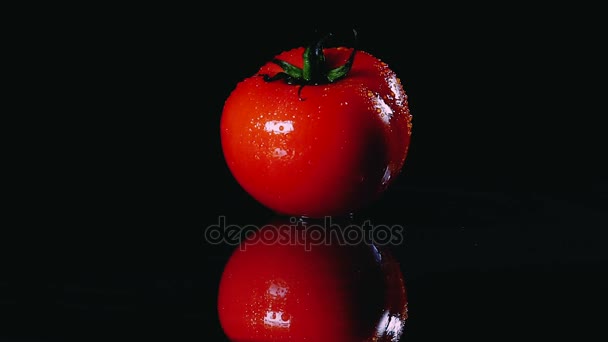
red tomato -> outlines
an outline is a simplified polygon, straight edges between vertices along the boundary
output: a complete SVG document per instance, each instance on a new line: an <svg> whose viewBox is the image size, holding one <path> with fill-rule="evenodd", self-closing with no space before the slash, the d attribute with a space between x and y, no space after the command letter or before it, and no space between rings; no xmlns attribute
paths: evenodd
<svg viewBox="0 0 608 342"><path fill-rule="evenodd" d="M412 118L408 105L408 98L398 76L381 60L366 52L343 47L323 48L319 43L309 48L300 47L280 53L271 61L261 67L258 73L239 82L225 102L221 119L221 139L224 156L228 166L238 183L256 200L279 214L314 217L346 215L362 208L380 196L402 170L410 142Z"/></svg>
<svg viewBox="0 0 608 342"><path fill-rule="evenodd" d="M403 277L399 265L387 249L367 244L352 245L322 244L307 246L303 239L296 241L293 237L295 232L306 232L306 227L291 226L279 221L264 227L233 253L226 265L219 285L218 308L220 323L227 337L232 341L330 341L334 342L375 341L398 341L403 334L407 316L407 300ZM292 236L291 240L276 241L278 236Z"/></svg>

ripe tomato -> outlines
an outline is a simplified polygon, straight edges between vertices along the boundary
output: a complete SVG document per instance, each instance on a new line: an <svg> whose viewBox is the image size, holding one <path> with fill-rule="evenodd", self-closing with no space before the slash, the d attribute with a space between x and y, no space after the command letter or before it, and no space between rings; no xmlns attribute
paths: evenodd
<svg viewBox="0 0 608 342"><path fill-rule="evenodd" d="M304 237L309 226L297 226L279 221L264 226L238 248L234 252L226 264L219 286L218 299L218 312L221 325L227 337L232 341L330 341L334 342L377 341L398 341L403 334L407 316L407 300L403 277L399 265L387 249L370 244L340 245L336 243L307 245L304 239L297 239L293 236L299 232ZM280 241L280 237L291 237Z"/></svg>
<svg viewBox="0 0 608 342"><path fill-rule="evenodd" d="M261 67L258 73L239 82L225 101L221 119L221 139L224 156L230 170L240 185L259 202L280 214L314 217L346 215L364 207L379 197L400 172L404 164L410 142L412 118L408 104L408 98L398 76L384 62L369 53L343 47L322 48L322 40L306 48L301 47L280 53L271 61Z"/></svg>

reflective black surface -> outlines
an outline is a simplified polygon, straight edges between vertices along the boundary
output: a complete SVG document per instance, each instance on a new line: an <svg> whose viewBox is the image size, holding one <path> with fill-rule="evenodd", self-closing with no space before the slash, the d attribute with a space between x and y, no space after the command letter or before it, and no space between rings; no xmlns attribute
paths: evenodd
<svg viewBox="0 0 608 342"><path fill-rule="evenodd" d="M35 165L21 168L29 190L20 192L19 224L7 222L8 236L0 264L0 339L4 341L107 340L162 338L186 341L203 340L224 341L216 310L217 288L222 269L234 246L205 244L203 231L223 216L232 224L262 224L274 216L241 190L226 169L219 144L219 119L224 98L240 79L250 75L277 52L308 42L315 25L278 29L247 22L241 29L226 21L211 25L186 9L152 10L155 16L129 15L109 22L116 12L60 31L65 40L51 44L53 65L59 65L65 86L54 101L68 112L36 121L43 137L26 159ZM402 265L409 297L409 318L403 341L431 341L448 338L483 341L505 337L517 339L563 337L579 340L600 335L606 318L607 214L603 127L594 121L603 111L593 103L600 93L584 77L593 74L597 53L588 35L593 29L576 34L555 17L525 9L500 16L493 11L484 17L474 16L461 7L446 15L420 5L411 8L398 23L358 25L360 48L375 53L395 69L409 95L414 121L412 143L402 176L380 201L355 216L380 224L405 226L404 242L392 249ZM348 24L323 27L343 29Z"/></svg>
<svg viewBox="0 0 608 342"><path fill-rule="evenodd" d="M467 192L462 190L405 188L385 199L393 204L368 212L373 221L405 226L404 243L392 249L401 263L409 298L409 317L404 338L411 341L460 336L479 341L497 336L504 337L584 336L598 330L603 321L601 310L607 303L606 284L605 214L596 209L548 197ZM147 221L147 226L127 225L101 227L88 232L66 233L62 246L43 245L36 255L24 255L19 270L1 283L2 314L5 336L34 337L47 340L57 337L149 338L160 335L185 340L209 338L221 341L222 335L216 313L216 293L222 269L233 247L224 245L204 245L200 227L194 218L188 224L183 217L161 223ZM227 217L228 222L267 222L262 215L245 217L231 212ZM200 218L203 224L215 224L209 216ZM200 210L185 210L192 215ZM180 211L172 206L172 214Z"/></svg>

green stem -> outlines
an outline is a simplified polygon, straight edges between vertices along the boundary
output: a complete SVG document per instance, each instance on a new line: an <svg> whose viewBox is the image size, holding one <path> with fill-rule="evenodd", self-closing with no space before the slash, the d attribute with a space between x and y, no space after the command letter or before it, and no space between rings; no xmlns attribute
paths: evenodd
<svg viewBox="0 0 608 342"><path fill-rule="evenodd" d="M328 34L306 48L303 54L303 68L297 67L289 63L279 59L274 59L272 62L280 66L283 71L278 73L273 76L267 75L262 75L265 81L270 82L278 80L282 80L289 84L304 86L307 85L317 85L333 83L347 76L351 69L353 64L357 49L353 48L348 60L343 65L330 69L327 64L323 49L323 43L333 34ZM357 34L355 30L353 30L354 37L356 43Z"/></svg>

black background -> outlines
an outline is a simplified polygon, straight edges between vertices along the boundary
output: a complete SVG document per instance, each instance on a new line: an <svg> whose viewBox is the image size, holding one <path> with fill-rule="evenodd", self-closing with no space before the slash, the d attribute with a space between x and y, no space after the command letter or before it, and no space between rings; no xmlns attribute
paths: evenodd
<svg viewBox="0 0 608 342"><path fill-rule="evenodd" d="M8 243L0 286L0 336L9 340L111 339L164 337L172 339L224 341L216 311L217 286L232 246L205 244L202 232L222 215L233 224L262 224L274 215L245 194L226 169L219 142L219 123L223 102L239 80L254 74L261 65L283 50L305 45L321 33L332 32L349 44L353 27L359 32L359 47L384 60L400 77L409 98L414 121L412 143L403 173L382 199L358 214L384 224L399 224L406 227L405 243L393 249L401 262L409 294L410 315L404 341L431 341L446 337L478 341L500 338L588 337L600 332L606 317L606 193L604 129L597 119L606 113L600 70L599 22L593 9L513 7L405 5L403 9L360 10L361 20L337 20L348 16L336 10L325 22L311 22L288 15L241 8L246 15L202 8L117 8L79 9L78 15L65 15L28 31L27 52L20 52L30 73L21 80L30 92L21 103L24 122L17 145L25 149L9 167L22 177L14 201L19 221L8 225L23 244ZM44 8L35 13L44 18Z"/></svg>

